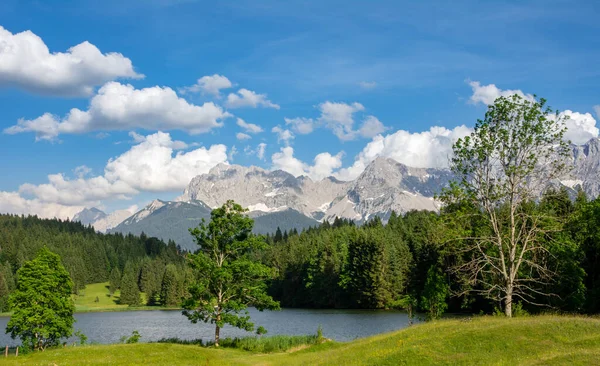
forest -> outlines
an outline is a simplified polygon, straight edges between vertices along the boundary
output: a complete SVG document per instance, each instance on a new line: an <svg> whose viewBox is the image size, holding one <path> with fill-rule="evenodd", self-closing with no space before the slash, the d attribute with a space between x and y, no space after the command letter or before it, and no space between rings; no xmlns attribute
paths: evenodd
<svg viewBox="0 0 600 366"><path fill-rule="evenodd" d="M441 213L412 211L400 216L393 213L386 224L376 217L360 227L347 220L336 219L332 224L326 223L298 234L293 232L268 236L269 248L259 255L262 261L276 269L276 276L270 283L270 293L286 307L337 308L406 308L411 305L433 316L442 312L492 313L501 309L503 305L470 288L464 275L456 269L469 260L471 253L465 249L469 242L458 238L473 237L475 233L487 230L487 226L475 219L467 219L464 210L477 210L473 207L446 206ZM540 282L532 289L533 297L517 300L517 307L528 312L550 311L596 313L600 311L600 199L588 200L583 192L579 192L574 201L566 189L547 191L538 202L529 202L527 209L552 218L543 224L549 228L542 238L546 255L543 261L553 273L552 281ZM530 274L522 273L525 278Z"/></svg>
<svg viewBox="0 0 600 366"><path fill-rule="evenodd" d="M327 308L398 308L424 312L434 317L446 312L492 313L501 309L501 304L475 291L465 291L466 280L456 268L468 260L469 252L464 250L465 241L456 239L486 229L475 220L466 220L456 212L472 209L468 207L447 206L440 212L412 211L400 216L393 212L385 224L378 216L360 226L349 220L337 219L303 231L279 232L265 236L266 248L252 254L253 258L274 269L273 276L267 283L269 294L284 307ZM141 306L139 292L146 292L149 305L179 305L187 290L187 284L193 275L185 260L186 252L181 251L174 242L165 243L153 237L96 233L92 228L68 221L40 219L36 217L0 215L0 302L3 311L7 311L6 297L15 287L15 273L23 262L34 257L38 250L45 245L60 256L74 283L74 292L82 290L86 284L110 281L111 291L121 288L121 303ZM553 228L545 235L546 261L555 274L551 283L541 283L535 290L540 293L527 301L517 301L519 311L537 312L552 311L579 313L600 313L600 199L589 200L581 190L574 200L566 189L547 191L538 202L530 202L528 209L553 218L553 222L545 223Z"/></svg>
<svg viewBox="0 0 600 366"><path fill-rule="evenodd" d="M86 284L110 281L111 293L121 288L120 304L140 305L140 291L145 292L149 304L177 305L184 294L184 284L186 273L184 255L173 241L166 243L158 239L141 235L104 234L98 233L91 227L87 227L79 223L54 219L41 219L35 216L0 215L0 311L8 311L8 295L16 288L16 273L23 263L34 258L44 245L53 252L59 255L73 282L73 290L75 294L83 290Z"/></svg>

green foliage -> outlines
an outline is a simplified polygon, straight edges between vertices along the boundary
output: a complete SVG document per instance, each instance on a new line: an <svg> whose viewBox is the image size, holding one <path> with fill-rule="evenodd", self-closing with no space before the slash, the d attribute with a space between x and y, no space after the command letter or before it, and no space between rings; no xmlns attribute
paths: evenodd
<svg viewBox="0 0 600 366"><path fill-rule="evenodd" d="M120 304L124 304L132 306L138 306L141 304L140 291L138 285L138 274L139 272L136 266L131 262L127 262L123 274L121 281L121 289L120 296L119 300Z"/></svg>
<svg viewBox="0 0 600 366"><path fill-rule="evenodd" d="M176 245L167 245L156 238L138 237L131 235L97 233L93 228L84 226L77 222L41 219L34 216L26 217L0 214L0 242L2 246L0 253L0 276L4 277L9 293L15 289L15 273L27 261L33 259L41 248L45 246L53 252L59 255L74 284L73 293L78 294L87 284L111 281L113 294L120 286L120 277L127 262L144 263L144 257L152 260L161 276L165 265L171 263L177 265L179 269L183 268L184 258L179 254ZM2 281L0 278L0 307L6 311L7 305L6 297L2 297Z"/></svg>
<svg viewBox="0 0 600 366"><path fill-rule="evenodd" d="M30 349L43 350L47 347L58 345L61 338L68 337L72 334L74 319L73 315L74 305L71 296L73 284L58 255L43 247L39 252L35 259L25 262L17 273L18 277L17 288L10 296L10 303L13 313L7 325L6 332L11 334L12 338L19 337L25 347Z"/></svg>
<svg viewBox="0 0 600 366"><path fill-rule="evenodd" d="M109 293L112 295L120 288L121 284L121 279L122 275L119 269L119 268L116 267L111 270L109 278Z"/></svg>
<svg viewBox="0 0 600 366"><path fill-rule="evenodd" d="M79 340L80 345L83 345L87 343L88 337L79 329L73 334L80 339Z"/></svg>
<svg viewBox="0 0 600 366"><path fill-rule="evenodd" d="M560 225L549 216L549 211L541 214L533 202L541 190L552 180L558 178L565 172L569 147L563 138L566 131L565 118L546 107L544 99L530 101L516 94L509 97L499 97L488 109L483 120L479 120L470 136L460 139L454 144L451 168L458 178L442 195L442 200L449 206L471 206L478 209L468 212L470 216L476 215L483 228L464 237L462 252L469 253L462 258L466 262L454 267L464 274L463 278L471 291L477 291L492 299L502 302L507 316L511 317L513 296L534 304L538 296L543 293L541 287L553 279L554 273L548 262L547 233L556 232Z"/></svg>
<svg viewBox="0 0 600 366"><path fill-rule="evenodd" d="M125 342L127 344L133 344L138 343L141 338L141 337L140 333L136 330L134 330L131 335L131 336L126 339Z"/></svg>
<svg viewBox="0 0 600 366"><path fill-rule="evenodd" d="M194 279L189 288L190 295L184 302L184 314L194 323L201 321L215 324L215 344L219 345L219 331L225 324L251 331L254 327L246 309L250 304L259 310L279 308L279 303L273 300L266 292L266 280L273 276L270 268L254 260L251 256L253 252L264 249L266 245L263 238L251 235L253 220L244 214L245 210L239 205L230 200L221 207L211 211L211 221L207 224L203 221L198 227L190 231L200 248L197 253L188 255L190 265L194 272Z"/></svg>
<svg viewBox="0 0 600 366"><path fill-rule="evenodd" d="M180 304L182 296L181 289L181 281L178 280L177 275L177 268L173 265L168 265L165 269L161 285L160 299L162 306L175 306Z"/></svg>
<svg viewBox="0 0 600 366"><path fill-rule="evenodd" d="M435 266L431 266L427 273L427 277L421 299L421 307L427 314L426 318L429 320L434 320L439 319L447 308L446 298L449 294L447 282L445 277L440 269Z"/></svg>

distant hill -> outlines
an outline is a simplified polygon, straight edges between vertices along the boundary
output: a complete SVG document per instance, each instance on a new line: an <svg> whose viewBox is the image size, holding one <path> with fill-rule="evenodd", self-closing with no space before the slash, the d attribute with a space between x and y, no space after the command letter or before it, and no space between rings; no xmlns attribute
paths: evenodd
<svg viewBox="0 0 600 366"><path fill-rule="evenodd" d="M139 236L143 231L146 235L156 237L166 241L171 239L183 248L192 251L196 250L197 246L187 229L198 226L202 219L209 220L212 209L201 201L179 202L155 200L143 209L130 217L117 226L108 231L112 232L131 233ZM289 209L281 211L266 213L254 211L249 214L255 220L253 232L260 234L274 233L278 227L282 230L290 230L294 228L300 231L311 226L315 226L319 224L316 220L305 216L294 210Z"/></svg>

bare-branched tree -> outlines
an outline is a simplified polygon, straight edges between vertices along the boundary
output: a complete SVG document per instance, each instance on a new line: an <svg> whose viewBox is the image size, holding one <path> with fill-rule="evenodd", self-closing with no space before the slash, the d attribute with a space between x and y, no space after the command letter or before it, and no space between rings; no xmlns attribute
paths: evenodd
<svg viewBox="0 0 600 366"><path fill-rule="evenodd" d="M512 317L514 297L530 303L544 294L554 274L553 270L546 264L549 253L545 248L548 232L556 229L547 216L531 205L550 183L565 173L569 144L563 140L566 131L564 117L546 107L544 99L530 100L515 95L508 97L500 97L489 107L484 119L478 121L472 134L454 143L451 167L458 180L441 194L441 199L449 206L461 201L474 209L468 214L477 216L476 220L484 224L485 230L474 232L462 238L461 243L466 259L456 266L455 270L463 276L467 291L478 291L502 303L507 316Z"/></svg>

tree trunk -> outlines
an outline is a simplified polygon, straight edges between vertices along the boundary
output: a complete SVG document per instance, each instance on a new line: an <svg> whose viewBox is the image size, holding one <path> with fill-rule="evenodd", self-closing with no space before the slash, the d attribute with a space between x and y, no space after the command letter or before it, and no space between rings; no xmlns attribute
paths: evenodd
<svg viewBox="0 0 600 366"><path fill-rule="evenodd" d="M218 325L217 325L215 329L215 347L219 347L220 328Z"/></svg>
<svg viewBox="0 0 600 366"><path fill-rule="evenodd" d="M510 318L511 316L512 318L512 301L513 291L512 286L509 286L508 290L507 288L505 303L505 315Z"/></svg>

